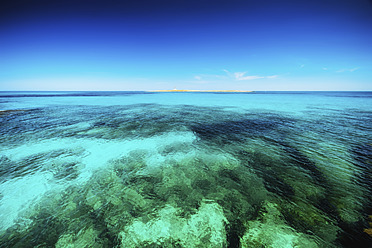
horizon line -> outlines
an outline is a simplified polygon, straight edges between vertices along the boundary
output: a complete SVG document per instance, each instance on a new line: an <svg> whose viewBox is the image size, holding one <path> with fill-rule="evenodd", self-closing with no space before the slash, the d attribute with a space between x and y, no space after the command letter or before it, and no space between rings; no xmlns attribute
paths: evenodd
<svg viewBox="0 0 372 248"><path fill-rule="evenodd" d="M226 92L237 93L242 92L240 93L257 92L372 92L372 88L371 90L0 90L0 92L141 92L166 93L170 93L195 92L195 93L200 92Z"/></svg>

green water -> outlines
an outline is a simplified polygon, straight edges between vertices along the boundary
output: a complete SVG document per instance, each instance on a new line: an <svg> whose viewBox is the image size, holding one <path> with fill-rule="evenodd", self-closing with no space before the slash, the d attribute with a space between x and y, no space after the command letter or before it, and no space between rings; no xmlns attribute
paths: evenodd
<svg viewBox="0 0 372 248"><path fill-rule="evenodd" d="M371 198L371 167L372 143L371 139L372 95L367 93L330 93L208 94L204 93L180 94L135 94L127 93L69 93L65 95L12 94L6 93L0 94L0 106L10 111L1 112L0 195L0 247L287 247L371 247L371 237L363 230L369 228L368 215L372 215Z"/></svg>

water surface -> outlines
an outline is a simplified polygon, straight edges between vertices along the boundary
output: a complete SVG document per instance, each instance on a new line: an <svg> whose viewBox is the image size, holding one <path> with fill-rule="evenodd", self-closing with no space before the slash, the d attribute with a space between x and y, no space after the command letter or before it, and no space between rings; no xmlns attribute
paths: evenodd
<svg viewBox="0 0 372 248"><path fill-rule="evenodd" d="M372 143L371 139L372 119L372 92L263 92L241 93L173 93L123 92L0 92L0 216L0 247L125 247L371 247L371 238L364 230L369 228L368 216L372 214L371 196L372 182Z"/></svg>

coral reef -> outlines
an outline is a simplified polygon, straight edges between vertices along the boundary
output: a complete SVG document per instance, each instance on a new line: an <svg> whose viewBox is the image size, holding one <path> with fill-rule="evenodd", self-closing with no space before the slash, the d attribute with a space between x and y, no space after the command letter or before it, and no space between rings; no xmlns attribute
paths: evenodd
<svg viewBox="0 0 372 248"><path fill-rule="evenodd" d="M363 217L363 206L367 205L368 179L363 186L358 181L364 169L356 163L347 146L339 144L336 138L328 142L329 134L319 135L321 126L309 129L307 121L277 114L258 112L237 112L205 107L181 106L174 108L152 104L140 104L121 107L61 108L59 114L47 108L2 115L9 123L0 133L5 137L0 144L8 144L0 156L0 210L13 210L9 216L2 215L1 244L6 247L231 247L340 247L347 228L356 226L361 234L363 227L359 223ZM359 153L361 163L366 160L367 155ZM371 235L371 228L366 228L364 233Z"/></svg>
<svg viewBox="0 0 372 248"><path fill-rule="evenodd" d="M220 206L216 203L203 201L195 214L191 214L189 218L183 218L179 216L182 210L174 208L169 204L154 214L157 216L146 223L138 220L127 226L118 236L122 239L120 247L142 247L147 243L157 244L166 247L173 247L176 245L183 247L226 247L226 237L225 224L227 221Z"/></svg>
<svg viewBox="0 0 372 248"><path fill-rule="evenodd" d="M314 238L306 234L297 232L291 227L284 222L278 207L277 204L270 202L265 202L264 206L260 213L258 220L248 221L246 224L247 230L241 240L242 248L255 247L282 248L299 247L310 248L323 247L325 246L319 246Z"/></svg>

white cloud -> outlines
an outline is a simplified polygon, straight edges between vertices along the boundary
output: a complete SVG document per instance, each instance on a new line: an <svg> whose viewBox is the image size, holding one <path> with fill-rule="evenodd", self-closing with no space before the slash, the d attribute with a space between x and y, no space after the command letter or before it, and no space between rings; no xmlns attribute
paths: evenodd
<svg viewBox="0 0 372 248"><path fill-rule="evenodd" d="M251 80L265 78L261 76L237 76L236 79L237 80L239 81L244 80Z"/></svg>
<svg viewBox="0 0 372 248"><path fill-rule="evenodd" d="M234 75L235 78L239 80L239 79L243 77L246 72L235 72Z"/></svg>
<svg viewBox="0 0 372 248"><path fill-rule="evenodd" d="M278 77L278 75L264 76L253 75L249 75L245 76L246 72L235 72L234 75L235 79L239 81L244 80L252 80L265 78L272 79Z"/></svg>
<svg viewBox="0 0 372 248"><path fill-rule="evenodd" d="M274 79L272 78L277 78L279 76L277 75L270 75L272 76L268 76L265 78Z"/></svg>
<svg viewBox="0 0 372 248"><path fill-rule="evenodd" d="M335 72L341 73L342 72L353 72L359 69L358 66L357 68L345 69L341 69Z"/></svg>
<svg viewBox="0 0 372 248"><path fill-rule="evenodd" d="M195 82L201 83L210 82L214 82L217 80L230 80L232 79L238 81L245 81L259 79L265 79L263 78L269 79L273 79L278 77L278 75L260 76L262 75L246 75L247 72L231 72L225 69L221 70L227 74L227 75L206 74L196 75L194 77Z"/></svg>

